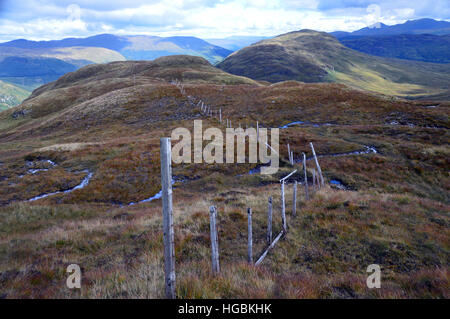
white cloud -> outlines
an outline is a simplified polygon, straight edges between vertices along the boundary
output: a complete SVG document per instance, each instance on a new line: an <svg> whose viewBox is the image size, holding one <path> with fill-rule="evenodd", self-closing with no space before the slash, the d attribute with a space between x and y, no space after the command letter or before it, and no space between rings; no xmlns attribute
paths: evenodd
<svg viewBox="0 0 450 319"><path fill-rule="evenodd" d="M422 0L401 0L394 2L386 0L223 0L216 1L210 0L81 0L6 0L1 8L0 19L0 40L4 41L18 38L41 39L53 39L74 36L83 36L101 33L169 35L190 35L208 38L223 37L233 35L263 35L270 36L305 28L323 31L333 31L337 30L350 31L361 28L380 21L387 24L401 23L408 19L421 17L432 13L437 17L448 19L450 12L448 0L436 0L432 5ZM376 10L366 11L370 4L376 4L370 8Z"/></svg>

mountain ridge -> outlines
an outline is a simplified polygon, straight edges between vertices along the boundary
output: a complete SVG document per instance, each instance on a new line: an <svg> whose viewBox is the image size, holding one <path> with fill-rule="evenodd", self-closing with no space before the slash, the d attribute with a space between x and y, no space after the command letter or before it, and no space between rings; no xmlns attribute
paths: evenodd
<svg viewBox="0 0 450 319"><path fill-rule="evenodd" d="M264 40L233 53L217 66L230 73L248 77L257 80L269 81L273 83L288 80L294 80L306 82L339 82L358 88L384 94L412 98L429 98L433 96L440 98L449 94L448 90L450 66L419 62L382 58L368 55L346 47L330 34L311 30L301 30L287 33L268 40Z"/></svg>
<svg viewBox="0 0 450 319"><path fill-rule="evenodd" d="M66 47L100 47L115 51L124 56L127 60L139 58L140 59L152 59L167 55L175 55L187 53L204 57L212 63L217 62L231 53L231 51L209 43L199 38L190 36L183 36L163 37L143 35L138 35L120 36L106 33L83 38L65 38L60 40L40 41L33 41L21 39L0 43L0 47L16 47L24 49L50 49ZM156 50L156 54L151 52Z"/></svg>
<svg viewBox="0 0 450 319"><path fill-rule="evenodd" d="M443 35L450 34L450 22L424 18L425 19L409 20L402 24L388 25L382 23L378 23L370 27L366 27L352 32L339 31L331 32L332 35L338 38L353 36L383 35L413 34L430 34Z"/></svg>

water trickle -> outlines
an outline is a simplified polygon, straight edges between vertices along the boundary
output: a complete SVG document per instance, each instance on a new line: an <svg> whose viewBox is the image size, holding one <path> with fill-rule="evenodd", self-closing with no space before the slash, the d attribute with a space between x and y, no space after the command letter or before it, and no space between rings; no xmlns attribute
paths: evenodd
<svg viewBox="0 0 450 319"><path fill-rule="evenodd" d="M81 183L72 188L65 190L49 193L39 195L28 200L29 201L36 201L36 200L44 198L58 194L65 193L65 194L68 193L75 191L73 190L81 189L85 187L89 184L89 182L93 175L93 173L87 170L85 170L81 172L83 172L87 173L87 174L83 180L82 179Z"/></svg>
<svg viewBox="0 0 450 319"><path fill-rule="evenodd" d="M159 199L162 197L162 188L160 191L153 196L146 199L142 200L138 202L132 202L127 205L129 206L135 205L141 203L150 202L154 200ZM175 179L172 178L171 184L173 185L176 182Z"/></svg>

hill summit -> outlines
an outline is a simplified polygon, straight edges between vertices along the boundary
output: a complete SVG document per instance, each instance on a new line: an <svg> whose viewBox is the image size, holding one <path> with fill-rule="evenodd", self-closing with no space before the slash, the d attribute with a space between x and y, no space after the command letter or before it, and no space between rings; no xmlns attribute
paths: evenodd
<svg viewBox="0 0 450 319"><path fill-rule="evenodd" d="M335 38L327 33L308 30L302 30L281 35L271 39L264 40L242 49L232 54L217 66L221 69L233 74L244 76L257 80L262 80L274 83L282 81L291 80L306 82L340 82L361 89L384 94L415 98L434 96L438 98L449 95L448 89L450 82L448 75L450 71L450 66L375 57L348 48L343 45Z"/></svg>

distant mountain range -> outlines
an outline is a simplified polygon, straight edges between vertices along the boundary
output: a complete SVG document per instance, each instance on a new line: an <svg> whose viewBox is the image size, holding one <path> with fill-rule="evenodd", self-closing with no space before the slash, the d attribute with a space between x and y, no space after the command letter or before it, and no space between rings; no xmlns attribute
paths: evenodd
<svg viewBox="0 0 450 319"><path fill-rule="evenodd" d="M233 52L195 37L169 37L165 38L153 36L118 36L110 34L103 34L85 38L68 38L60 40L44 41L32 41L21 39L0 43L0 80L15 86L18 91L27 93L44 84L55 80L68 72L72 72L83 66L94 63L105 63L114 61L137 60L153 60L162 56L183 54L203 57L213 64L217 63ZM20 96L12 96L7 92L12 92L11 87L2 85L0 89L0 96L9 101L21 102Z"/></svg>
<svg viewBox="0 0 450 319"><path fill-rule="evenodd" d="M342 31L332 32L330 33L338 39L351 36L384 36L404 34L426 34L443 35L450 34L450 22L444 21L439 21L432 19L420 19L416 20L410 20L402 24L400 24L389 26L382 23L376 24L372 27L368 27L352 32L344 32Z"/></svg>
<svg viewBox="0 0 450 319"><path fill-rule="evenodd" d="M37 42L22 40L18 40L5 43L0 43L0 80L11 85L0 85L0 96L9 101L15 101L12 105L16 105L29 95L32 90L46 83L53 81L57 79L66 73L74 71L83 66L94 63L102 63L114 61L122 61L126 59L119 53L115 51L99 47L63 47L51 46L45 47L41 43ZM20 95L11 95L11 92L20 92ZM10 89L14 86L14 90Z"/></svg>
<svg viewBox="0 0 450 319"><path fill-rule="evenodd" d="M251 78L255 80L266 81L274 83L289 80L294 80L304 82L336 82L346 84L361 89L389 95L411 98L448 98L450 94L450 65L408 61L371 56L348 48L341 44L337 39L326 33L309 30L302 30L281 35L271 39L264 40L233 53L217 66L223 70L229 73Z"/></svg>
<svg viewBox="0 0 450 319"><path fill-rule="evenodd" d="M194 37L186 37L178 36L174 37L140 36L120 36L109 34L102 34L86 38L68 38L60 40L46 41L32 41L20 39L0 44L0 48L5 48L10 47L24 49L35 50L76 47L93 47L102 48L115 51L124 57L128 60L152 60L162 56L185 54L203 57L213 64L220 61L231 53L232 51L211 44L201 39Z"/></svg>
<svg viewBox="0 0 450 319"><path fill-rule="evenodd" d="M439 63L450 63L450 22L442 21L438 21L431 19L422 19L404 22L403 24L388 26L380 23L379 27L365 28L352 32L332 32L331 34L340 40L340 42L346 46L355 50L377 56L419 61Z"/></svg>
<svg viewBox="0 0 450 319"><path fill-rule="evenodd" d="M389 87L389 82L422 84L421 79L415 77L421 67L425 69L424 78L434 80L432 74L440 78L441 72L435 73L435 68L425 64L421 66L414 64L408 65L395 61L371 59L366 55L360 55L356 58L356 51L366 53L374 56L441 63L450 63L450 22L422 19L391 26L380 24L378 28L366 28L353 32L331 32L345 46L353 50L349 51L331 41L329 37L315 36L309 46L297 45L284 41L286 34L272 39L259 36L233 36L222 39L211 39L207 41L194 37L121 36L109 34L102 34L84 38L70 38L48 41L33 41L21 39L0 43L0 107L5 108L18 104L37 87L55 80L88 64L130 60L153 60L162 56L179 55L190 55L202 57L214 65L220 63L220 67L230 72L273 82L291 79L308 82L326 81L336 77L347 83L359 83L355 78L364 77L359 86L363 87L368 74L373 75L372 71L376 71L377 81L370 83L370 87L377 86L376 91L382 91ZM396 65L395 69L399 66L401 76L394 76L387 65ZM441 81L431 90L435 93ZM396 93L404 92L403 89L393 89ZM325 53L322 48L329 48L331 52ZM353 64L355 58L359 63ZM349 77L343 80L344 74ZM360 74L355 77L355 72Z"/></svg>

